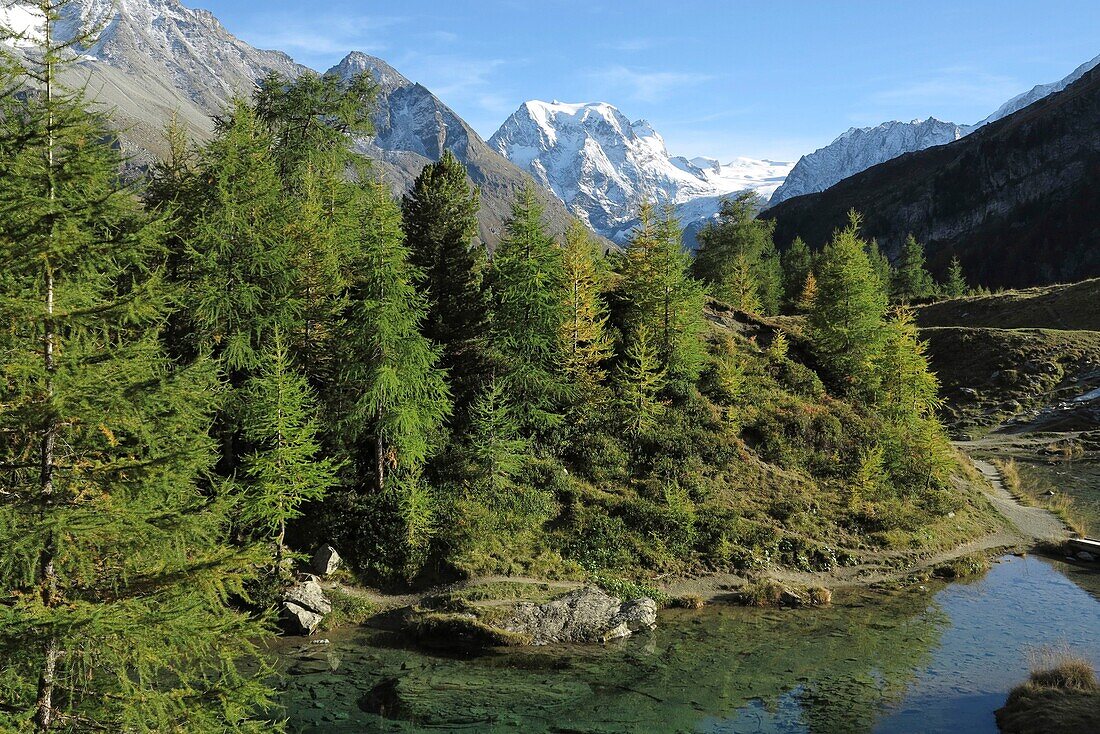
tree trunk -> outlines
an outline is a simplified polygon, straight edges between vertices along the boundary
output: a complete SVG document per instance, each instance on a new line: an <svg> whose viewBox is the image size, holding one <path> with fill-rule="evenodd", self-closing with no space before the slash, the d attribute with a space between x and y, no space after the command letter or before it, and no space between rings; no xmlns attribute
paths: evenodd
<svg viewBox="0 0 1100 734"><path fill-rule="evenodd" d="M384 492L385 468L383 439L380 434L376 439L375 453L376 465L376 476L377 486L379 493Z"/></svg>

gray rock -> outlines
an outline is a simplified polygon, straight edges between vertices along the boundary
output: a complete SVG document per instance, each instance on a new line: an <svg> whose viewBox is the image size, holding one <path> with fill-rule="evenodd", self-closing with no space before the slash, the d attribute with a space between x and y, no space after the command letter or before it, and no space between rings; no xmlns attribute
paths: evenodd
<svg viewBox="0 0 1100 734"><path fill-rule="evenodd" d="M313 633L324 619L322 615L289 601L284 601L281 608L281 615L284 621L295 631L304 635L309 635Z"/></svg>
<svg viewBox="0 0 1100 734"><path fill-rule="evenodd" d="M282 598L284 602L292 603L305 609L323 615L331 612L331 604L324 595L323 591L315 577L310 576L305 580L287 590Z"/></svg>
<svg viewBox="0 0 1100 734"><path fill-rule="evenodd" d="M323 577L329 575L341 567L342 563L342 559L334 547L328 544L324 544L315 552L311 560L311 567L314 573Z"/></svg>
<svg viewBox="0 0 1100 734"><path fill-rule="evenodd" d="M534 645L544 645L557 643L600 642L626 637L636 632L653 629L656 625L657 605L653 599L646 597L624 602L596 587L584 587L545 604L521 603L516 606L511 617L504 622L504 628L510 631L530 636Z"/></svg>
<svg viewBox="0 0 1100 734"><path fill-rule="evenodd" d="M1087 551L1080 551L1076 553L1076 559L1087 562L1092 562L1096 561L1096 557L1094 554Z"/></svg>

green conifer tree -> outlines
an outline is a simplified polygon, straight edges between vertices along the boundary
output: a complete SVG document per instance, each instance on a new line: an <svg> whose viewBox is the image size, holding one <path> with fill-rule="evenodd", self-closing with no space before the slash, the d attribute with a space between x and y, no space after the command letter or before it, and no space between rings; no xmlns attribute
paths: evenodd
<svg viewBox="0 0 1100 734"><path fill-rule="evenodd" d="M798 310L807 278L813 269L813 255L806 243L797 236L782 256L782 267L783 303L785 307L791 310Z"/></svg>
<svg viewBox="0 0 1100 734"><path fill-rule="evenodd" d="M506 234L494 253L489 284L492 318L490 338L494 358L501 370L501 381L512 399L521 434L545 445L552 443L552 435L562 419L562 412L571 397L571 390L563 369L566 357L561 337L567 315L565 306L567 299L562 253L545 231L542 219L542 208L529 185L513 204L512 215L506 226Z"/></svg>
<svg viewBox="0 0 1100 734"><path fill-rule="evenodd" d="M698 235L699 246L693 265L694 276L705 282L711 295L745 310L756 312L762 309L773 314L778 308L780 281L779 264L772 239L774 222L757 218L758 196L748 192L732 199L722 199L717 221L709 222ZM746 263L751 277L745 277ZM758 304L752 309L746 307L752 304Z"/></svg>
<svg viewBox="0 0 1100 734"><path fill-rule="evenodd" d="M670 378L697 380L705 359L705 351L700 337L705 326L703 316L704 295L698 283L690 277L691 258L682 250L680 228L669 210L658 220L650 204L644 204L639 211L639 223L618 263L620 282L617 295L621 302L621 329L628 333L643 327L657 350L661 368L665 370Z"/></svg>
<svg viewBox="0 0 1100 734"><path fill-rule="evenodd" d="M287 205L272 150L273 140L250 106L238 99L218 123L215 137L201 149L194 175L186 177L184 184L198 188L169 197L191 204L177 211L182 231L184 267L179 270L181 285L185 290L191 345L178 351L193 354L212 349L233 385L240 385L259 364L276 327L294 334L301 304L295 298L296 271L295 240L287 236L287 223L292 211Z"/></svg>
<svg viewBox="0 0 1100 734"><path fill-rule="evenodd" d="M957 256L952 259L947 275L947 278L943 286L942 290L945 296L949 298L959 298L966 295L969 290L961 264Z"/></svg>
<svg viewBox="0 0 1100 734"><path fill-rule="evenodd" d="M244 387L241 401L243 437L255 449L244 459L242 475L245 486L242 507L244 525L260 540L271 544L275 577L283 574L283 560L286 553L285 536L288 522L299 517L303 503L319 501L336 482L338 467L333 461L320 455L318 408L315 396L306 379L296 368L281 335L276 331L267 355L256 374Z"/></svg>
<svg viewBox="0 0 1100 734"><path fill-rule="evenodd" d="M816 292L809 315L811 339L819 359L837 385L846 393L865 399L872 399L876 385L875 361L880 355L883 337L883 320L888 305L885 290L866 253L866 245L859 237L860 218L852 211L849 226L837 232L820 255L816 277Z"/></svg>
<svg viewBox="0 0 1100 734"><path fill-rule="evenodd" d="M935 288L934 281L925 266L924 247L910 233L903 247L898 267L893 275L892 294L895 301L905 304L933 295Z"/></svg>
<svg viewBox="0 0 1100 734"><path fill-rule="evenodd" d="M428 305L412 284L417 275L409 260L401 225L400 211L382 182L363 183L363 197L359 204L361 248L357 265L361 280L352 286L351 302L345 315L339 340L344 353L335 394L340 433L354 455L361 456L358 449L370 447L369 459L361 459L362 466L369 468L372 489L380 494L387 490L387 475L393 470L408 476L415 475L436 446L440 425L451 410L449 393L440 363L441 350L419 332Z"/></svg>
<svg viewBox="0 0 1100 734"><path fill-rule="evenodd" d="M443 365L449 370L459 419L479 389L480 375L484 367L484 345L487 327L485 298L481 287L485 264L485 250L477 240L479 201L479 191L468 184L464 167L450 151L445 151L439 161L425 166L402 201L403 217L411 263L418 269L417 288L427 299L428 309L422 328L424 335L443 348Z"/></svg>
<svg viewBox="0 0 1100 734"><path fill-rule="evenodd" d="M66 1L47 0L34 4L45 20L44 34L19 75L0 78L0 88L34 90L4 98L0 124L0 321L0 473L4 477L0 515L0 728L6 731L271 731L275 725L261 721L271 695L256 644L264 639L263 627L227 606L229 596L241 593L255 556L224 545L228 505L216 487L200 485L215 456L207 433L216 386L212 365L200 359L184 369L165 357L159 338L172 300L163 283L166 221L141 213L132 191L118 185L120 162L104 121L88 113L84 99L58 85L58 69L71 43L56 35Z"/></svg>
<svg viewBox="0 0 1100 734"><path fill-rule="evenodd" d="M882 251L876 239L872 238L871 240L865 243L864 249L872 268L884 290L889 293L892 287L894 270L888 258Z"/></svg>
<svg viewBox="0 0 1100 734"><path fill-rule="evenodd" d="M667 407L660 397L666 373L661 364L656 346L650 338L647 326L643 323L638 325L631 335L626 346L623 359L616 372L614 384L622 430L635 443L652 435Z"/></svg>

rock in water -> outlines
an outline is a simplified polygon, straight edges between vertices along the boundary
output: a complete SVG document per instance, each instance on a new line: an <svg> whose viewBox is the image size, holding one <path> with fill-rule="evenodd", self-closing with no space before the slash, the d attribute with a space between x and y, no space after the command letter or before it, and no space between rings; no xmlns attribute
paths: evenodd
<svg viewBox="0 0 1100 734"><path fill-rule="evenodd" d="M284 601L281 610L283 620L288 623L290 629L304 635L309 635L313 633L323 620L323 616L292 602Z"/></svg>
<svg viewBox="0 0 1100 734"><path fill-rule="evenodd" d="M314 573L323 577L329 575L341 567L342 563L342 559L334 547L328 544L324 544L317 549L312 558L311 563L311 567Z"/></svg>
<svg viewBox="0 0 1100 734"><path fill-rule="evenodd" d="M653 599L644 597L623 603L620 599L609 595L597 587L584 587L545 604L521 603L516 606L511 617L505 621L504 626L508 630L530 636L534 645L544 645L557 643L602 642L626 637L636 632L653 629L656 625L657 605Z"/></svg>

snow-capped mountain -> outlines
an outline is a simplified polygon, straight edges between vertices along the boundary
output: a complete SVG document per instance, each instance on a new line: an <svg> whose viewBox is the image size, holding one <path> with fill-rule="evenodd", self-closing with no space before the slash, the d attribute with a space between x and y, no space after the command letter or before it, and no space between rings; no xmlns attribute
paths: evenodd
<svg viewBox="0 0 1100 734"><path fill-rule="evenodd" d="M1088 72L1100 64L1100 55L1076 68L1072 73L1059 81L1047 84L1037 85L1030 90L1009 100L991 115L975 125L974 129L1007 116L1039 100L1064 89L1081 78Z"/></svg>
<svg viewBox="0 0 1100 734"><path fill-rule="evenodd" d="M575 214L600 233L620 241L625 236L642 200L679 206L695 201L700 203L681 213L696 220L716 213L718 196L748 189L758 190L765 198L779 185L791 164L740 158L727 166L708 158L671 157L662 138L644 119L632 122L612 105L605 103L568 104L533 100L522 104L488 141L495 150L532 175L536 181L553 192Z"/></svg>
<svg viewBox="0 0 1100 734"><path fill-rule="evenodd" d="M955 141L966 133L966 128L952 123L930 118L908 122L891 121L869 128L851 128L828 145L802 157L794 166L783 183L772 195L769 205L773 206L789 198L823 190L846 178L870 167L907 153Z"/></svg>
<svg viewBox="0 0 1100 734"><path fill-rule="evenodd" d="M378 86L373 118L374 136L358 141L359 151L379 164L397 195L403 194L427 163L437 160L445 150L449 150L465 165L470 181L479 187L481 207L479 217L481 240L492 246L498 241L513 200L530 179L514 165L496 152L458 115L425 87L406 78L383 60L354 51L327 72L345 79L361 73L370 73ZM557 235L564 232L572 219L561 202L547 191L542 194L544 217L550 231Z"/></svg>
<svg viewBox="0 0 1100 734"><path fill-rule="evenodd" d="M768 205L773 206L792 197L823 191L842 180L866 169L905 154L952 142L991 122L1001 119L1037 101L1066 88L1100 63L1099 56L1076 68L1071 74L1057 82L1039 85L1007 102L987 118L973 125L959 125L930 118L907 123L894 121L867 128L852 128L827 146L804 156L796 163L783 184L773 194Z"/></svg>

